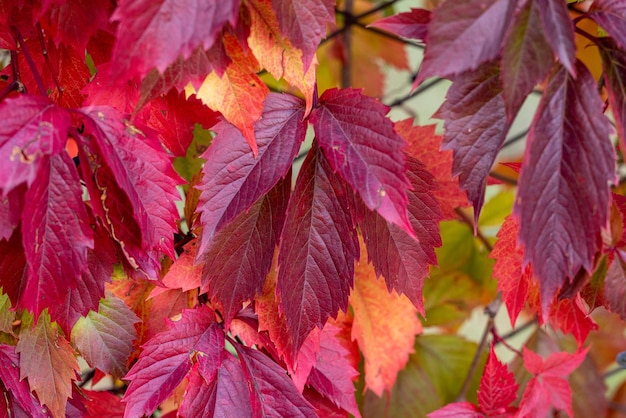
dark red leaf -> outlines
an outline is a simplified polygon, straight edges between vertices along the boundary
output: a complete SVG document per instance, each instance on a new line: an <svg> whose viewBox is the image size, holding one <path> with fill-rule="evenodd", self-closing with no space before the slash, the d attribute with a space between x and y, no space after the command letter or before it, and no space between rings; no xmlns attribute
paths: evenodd
<svg viewBox="0 0 626 418"><path fill-rule="evenodd" d="M0 240L0 254L4 254L0 259L0 285L3 289L3 293L7 294L12 302L13 306L17 305L20 299L26 284L27 270L27 265L24 251L22 245L22 237L21 230L19 227L8 240Z"/></svg>
<svg viewBox="0 0 626 418"><path fill-rule="evenodd" d="M589 15L609 34L622 49L626 50L626 34L624 31L624 25L626 25L626 4L625 4L619 0L595 0L590 8Z"/></svg>
<svg viewBox="0 0 626 418"><path fill-rule="evenodd" d="M615 119L618 134L622 151L626 150L626 85L623 83L626 78L626 52L618 47L616 43L610 38L599 38L598 42L601 56L605 85L608 94L608 98L612 113Z"/></svg>
<svg viewBox="0 0 626 418"><path fill-rule="evenodd" d="M514 3L506 0L448 0L434 10L429 27L428 40L424 57L416 84L429 77L436 76L447 77L476 69L485 62L495 59L500 53L502 40L505 36L514 10Z"/></svg>
<svg viewBox="0 0 626 418"><path fill-rule="evenodd" d="M428 10L415 8L410 10L409 12L404 12L378 20L369 26L376 27L406 38L423 40L425 41L427 37L429 24L431 20L432 13Z"/></svg>
<svg viewBox="0 0 626 418"><path fill-rule="evenodd" d="M454 150L453 176L458 175L461 188L465 190L474 207L474 218L478 219L484 200L484 195L488 174L504 141L510 125L507 119L500 80L499 64L496 60L482 65L476 70L461 74L455 78L446 96L446 100L434 116L445 120L444 127L445 131L443 148Z"/></svg>
<svg viewBox="0 0 626 418"><path fill-rule="evenodd" d="M84 418L118 418L123 416L125 408L120 397L110 392L104 391L94 391L82 389L82 392L87 396L89 400L85 401L84 404L88 412L87 416Z"/></svg>
<svg viewBox="0 0 626 418"><path fill-rule="evenodd" d="M138 360L125 377L130 383L122 401L127 404L124 417L138 417L151 414L175 389L191 368L193 355L210 355L215 352L220 352L224 350L223 332L219 327L211 310L204 305L196 309L184 310L181 319L169 322L169 329L160 333L143 345L143 350Z"/></svg>
<svg viewBox="0 0 626 418"><path fill-rule="evenodd" d="M0 193L0 240L4 239L8 240L11 236L18 225L20 221L26 187L15 188L4 197Z"/></svg>
<svg viewBox="0 0 626 418"><path fill-rule="evenodd" d="M520 217L520 241L525 245L525 262L531 262L533 269L541 284L541 304L545 313L557 290L569 279L573 278L581 267L591 272L594 257L599 241L599 234L607 219L609 200L609 182L615 181L615 154L609 138L610 127L607 119L602 112L602 103L596 92L595 82L584 65L578 61L576 68L578 79L571 78L563 67L558 68L552 75L542 98L530 131L520 179L515 211Z"/></svg>
<svg viewBox="0 0 626 418"><path fill-rule="evenodd" d="M317 140L331 166L361 197L370 210L375 210L389 222L399 225L408 232L413 234L406 212L408 181L405 174L406 166L402 150L407 144L393 129L393 123L385 116L389 109L373 98L363 95L359 89L331 89L325 91L320 98L320 106L311 113L311 122L314 126Z"/></svg>
<svg viewBox="0 0 626 418"><path fill-rule="evenodd" d="M547 0L537 0L538 4L540 20L543 26L543 32L550 34L546 38L556 56L572 75L576 75L575 53L576 49L574 41L574 26L570 18L566 2Z"/></svg>
<svg viewBox="0 0 626 418"><path fill-rule="evenodd" d="M290 175L279 181L268 193L216 234L206 253L201 256L204 261L202 292L207 287L211 298L216 297L223 307L223 318L226 329L237 312L242 308L243 302L253 299L255 295L261 293L266 276L270 269L275 249L278 243L284 220L290 191Z"/></svg>
<svg viewBox="0 0 626 418"><path fill-rule="evenodd" d="M527 96L537 84L541 82L547 76L554 61L553 54L547 39L547 35L553 32L544 32L539 15L539 5L538 0L529 0L517 14L504 44L503 54L501 62L501 75L503 91L508 120L512 121Z"/></svg>
<svg viewBox="0 0 626 418"><path fill-rule="evenodd" d="M622 319L626 319L626 267L623 258L622 251L618 251L607 269L604 285L604 298L607 305L607 309L619 315Z"/></svg>
<svg viewBox="0 0 626 418"><path fill-rule="evenodd" d="M407 156L408 169L407 174L412 187L408 192L408 207L409 219L417 237L412 237L399 227L386 221L379 215L369 210L360 226L368 252L368 259L374 265L377 276L383 275L389 290L395 289L399 294L405 294L409 298L422 314L424 314L422 291L424 278L429 275L429 265L437 263L434 248L441 246L441 239L439 233L439 222L442 218L437 201L433 196L434 178L425 168L423 164L411 156Z"/></svg>
<svg viewBox="0 0 626 418"><path fill-rule="evenodd" d="M214 129L218 134L202 157L206 160L203 179L198 188L203 191L198 207L202 214L201 218L203 230L199 254L204 254L214 237L215 233L232 221L237 215L248 208L287 174L305 136L306 124L303 120L304 114L304 103L298 98L289 95L269 94L266 100L262 118L256 123L254 128L258 152L256 159L241 132L234 126L226 122L219 123Z"/></svg>
<svg viewBox="0 0 626 418"><path fill-rule="evenodd" d="M495 416L506 411L509 407L517 398L517 390L518 386L512 373L508 370L507 366L501 363L496 356L493 344L482 376L478 393L478 399L479 405L483 413L488 416Z"/></svg>
<svg viewBox="0 0 626 418"><path fill-rule="evenodd" d="M287 217L281 238L278 264L277 293L281 299L281 309L284 313L288 327L293 339L293 358L312 329L316 326L321 329L329 317L336 317L338 310L347 310L349 290L352 286L354 274L354 261L359 258L359 244L348 209L348 191L343 183L333 172L330 165L317 146L313 146L301 169L287 209Z"/></svg>

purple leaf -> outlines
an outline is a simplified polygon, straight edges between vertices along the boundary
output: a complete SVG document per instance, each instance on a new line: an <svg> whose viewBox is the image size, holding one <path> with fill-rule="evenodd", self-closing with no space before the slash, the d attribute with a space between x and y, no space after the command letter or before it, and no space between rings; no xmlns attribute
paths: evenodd
<svg viewBox="0 0 626 418"><path fill-rule="evenodd" d="M434 248L441 246L441 239L439 233L439 221L443 218L436 199L433 194L435 187L434 177L425 169L424 165L413 157L407 156L408 170L407 174L413 188L408 194L409 199L408 212L413 229L416 233L416 237L412 237L396 225L390 224L377 214L369 211L360 225L367 249L369 261L374 265L377 276L383 276L390 291L394 289L400 294L405 294L419 310L424 315L422 291L424 278L429 275L429 265L437 263Z"/></svg>
<svg viewBox="0 0 626 418"><path fill-rule="evenodd" d="M539 12L540 20L543 26L543 32L550 34L546 38L554 53L568 70L572 75L576 75L575 68L575 55L576 49L574 41L574 26L571 21L569 15L566 2L549 0L537 0Z"/></svg>
<svg viewBox="0 0 626 418"><path fill-rule="evenodd" d="M597 93L594 80L584 65L579 61L575 69L578 76L575 81L563 67L559 67L552 75L542 97L529 133L528 143L521 172L515 211L520 217L520 241L525 247L525 263L531 262L535 274L540 281L542 306L546 313L554 295L567 279L573 279L581 267L591 271L595 254L600 240L600 232L607 219L609 196L609 183L616 181L615 168L615 154L609 138L610 128L608 120L602 113L602 101Z"/></svg>
<svg viewBox="0 0 626 418"><path fill-rule="evenodd" d="M416 8L406 12L400 13L376 21L369 26L375 27L395 34L402 37L413 39L426 40L427 37L429 24L431 20L432 11Z"/></svg>
<svg viewBox="0 0 626 418"><path fill-rule="evenodd" d="M473 203L475 219L478 219L483 202L487 176L504 141L510 124L507 120L500 80L498 61L482 64L479 69L462 74L456 77L446 96L446 100L434 116L445 120L444 128L445 130L442 148L454 150L453 176L459 176L459 182L462 189L466 190L469 200Z"/></svg>
<svg viewBox="0 0 626 418"><path fill-rule="evenodd" d="M287 217L281 238L278 262L277 292L280 296L282 309L293 340L293 358L312 329L316 326L321 329L330 316L336 317L337 311L347 309L349 290L352 286L354 273L354 261L359 258L359 245L349 212L349 195L344 184L335 174L317 146L314 146L305 160L300 172L287 209Z"/></svg>
<svg viewBox="0 0 626 418"><path fill-rule="evenodd" d="M615 41L622 49L626 50L626 34L624 30L626 23L626 4L620 0L595 0L592 5L589 12L589 16L595 20Z"/></svg>
<svg viewBox="0 0 626 418"><path fill-rule="evenodd" d="M320 106L311 112L311 122L314 126L317 140L333 170L339 174L361 197L369 209L375 210L390 222L399 225L408 232L412 233L406 210L407 200L406 191L409 185L405 172L406 168L404 155L402 150L407 144L394 130L392 121L385 116L389 109L376 100L362 94L361 90L351 89L331 89L325 91L320 98Z"/></svg>
<svg viewBox="0 0 626 418"><path fill-rule="evenodd" d="M626 79L626 52L619 48L613 39L607 38L599 38L598 43L602 61L603 71L605 84L608 95L609 104L616 123L618 136L619 136L622 152L626 152L626 87L624 83Z"/></svg>
<svg viewBox="0 0 626 418"><path fill-rule="evenodd" d="M261 196L269 191L277 182L287 174L305 136L306 124L303 120L304 114L304 101L289 95L271 94L267 97L261 119L255 123L254 129L259 156L255 158L241 132L231 124L223 121L214 127L217 135L208 149L202 156L206 160L203 179L199 186L202 193L198 207L201 212L203 231L199 254L205 253L216 233L235 218L238 214L247 209Z"/></svg>

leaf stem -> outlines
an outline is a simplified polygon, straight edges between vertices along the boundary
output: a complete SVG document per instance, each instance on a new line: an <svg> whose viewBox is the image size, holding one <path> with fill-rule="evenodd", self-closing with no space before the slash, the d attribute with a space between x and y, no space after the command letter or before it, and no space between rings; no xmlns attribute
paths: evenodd
<svg viewBox="0 0 626 418"><path fill-rule="evenodd" d="M493 251L493 246L483 234L477 226L475 226L473 221L461 208L456 208L455 211L460 218L462 222L467 224L471 228L475 235L482 243L489 252Z"/></svg>
<svg viewBox="0 0 626 418"><path fill-rule="evenodd" d="M52 77L59 92L59 99L61 98L64 90L59 81L55 71L54 71L51 63L49 58L47 49L45 45L45 41L42 28L38 21L36 25L37 28L38 36L43 56L47 66L52 74Z"/></svg>
<svg viewBox="0 0 626 418"><path fill-rule="evenodd" d="M501 340L506 340L513 337L518 334L533 326L534 326L538 323L538 319L536 315L533 318L520 326L501 336L500 337Z"/></svg>
<svg viewBox="0 0 626 418"><path fill-rule="evenodd" d="M387 104L387 106L392 107L398 106L420 94L442 82L445 79L441 78L435 78L422 84L416 89L406 96L402 98L397 99L392 102Z"/></svg>
<svg viewBox="0 0 626 418"><path fill-rule="evenodd" d="M19 92L23 91L23 85L20 81L14 80L8 85L3 89L0 92L0 101L3 101L8 95L14 91L18 91Z"/></svg>
<svg viewBox="0 0 626 418"><path fill-rule="evenodd" d="M26 45L23 37L14 25L11 29L13 30L15 38L21 49L23 53L30 68L39 90L41 95L47 96L41 76L38 71L33 59Z"/></svg>
<svg viewBox="0 0 626 418"><path fill-rule="evenodd" d="M599 41L598 38L590 34L586 31L576 26L575 28L575 32L586 38L595 44L598 44Z"/></svg>

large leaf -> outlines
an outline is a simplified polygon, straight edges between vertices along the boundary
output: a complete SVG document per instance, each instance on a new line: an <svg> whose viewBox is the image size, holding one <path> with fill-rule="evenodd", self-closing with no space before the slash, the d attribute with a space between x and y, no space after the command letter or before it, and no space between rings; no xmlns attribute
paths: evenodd
<svg viewBox="0 0 626 418"><path fill-rule="evenodd" d="M459 183L466 192L474 207L474 217L478 219L483 202L487 176L504 141L510 125L507 119L500 80L499 65L496 60L482 65L477 70L464 73L454 78L454 82L446 94L446 100L437 112L435 117L445 120L444 127L445 131L443 148L454 150L453 176L459 176Z"/></svg>
<svg viewBox="0 0 626 418"><path fill-rule="evenodd" d="M618 0L595 0L592 5L589 14L601 27L609 33L609 34L621 48L626 50L626 35L624 32L624 26L626 23L626 5L622 2Z"/></svg>
<svg viewBox="0 0 626 418"><path fill-rule="evenodd" d="M364 219L360 224L368 254L368 259L373 265L378 276L383 275L389 291L393 289L400 294L405 294L423 315L424 313L422 291L424 278L429 275L429 265L437 263L435 248L441 246L441 238L439 234L439 222L442 217L436 200L433 195L434 179L421 162L407 155L408 175L412 188L408 193L409 202L407 207L410 223L417 236L413 238L398 226L387 222L381 216L374 212L368 211Z"/></svg>
<svg viewBox="0 0 626 418"><path fill-rule="evenodd" d="M480 65L497 57L500 51L502 42L514 10L514 3L506 0L469 0L447 0L441 6L434 10L428 31L428 40L424 58L420 70L417 82L436 75L446 77L477 69Z"/></svg>
<svg viewBox="0 0 626 418"><path fill-rule="evenodd" d="M258 153L256 159L239 130L232 125L225 122L219 123L214 129L217 135L207 150L202 156L205 160L203 181L198 186L202 193L198 207L202 214L201 218L203 227L202 241L198 254L203 254L211 243L216 233L266 193L282 178L287 174L305 136L306 125L303 121L304 111L302 100L286 95L270 94L266 100L263 118L254 126Z"/></svg>
<svg viewBox="0 0 626 418"><path fill-rule="evenodd" d="M520 241L525 245L525 262L531 262L535 273L541 284L541 303L545 313L557 290L569 279L573 279L581 267L590 272L599 240L600 231L607 219L609 199L609 182L615 181L615 157L613 148L608 136L610 127L607 119L602 113L602 103L596 92L594 80L584 65L578 61L576 66L577 80L572 79L563 67L558 68L552 75L544 93L531 128L523 164L515 210L520 218Z"/></svg>
<svg viewBox="0 0 626 418"><path fill-rule="evenodd" d="M543 31L551 35L546 38L556 56L572 75L576 75L574 32L574 26L570 18L566 2L546 0L537 0L539 8L539 14L540 20L543 26Z"/></svg>
<svg viewBox="0 0 626 418"><path fill-rule="evenodd" d="M370 210L375 210L389 222L399 225L409 233L413 234L406 210L409 182L405 174L406 166L402 150L406 145L404 141L393 129L393 124L385 115L388 110L384 105L354 89L332 89L324 92L320 98L320 106L312 112L311 119L320 146L334 171L338 173L361 197Z"/></svg>
<svg viewBox="0 0 626 418"><path fill-rule="evenodd" d="M287 216L281 238L278 265L277 292L281 299L281 308L293 339L293 355L297 352L307 336L315 326L321 329L329 317L336 317L338 311L347 309L349 290L352 285L354 273L354 260L358 258L359 251L357 237L348 210L349 204L347 191L344 184L333 172L330 165L317 146L314 146L305 160L300 172L287 209Z"/></svg>
<svg viewBox="0 0 626 418"><path fill-rule="evenodd" d="M71 341L90 365L104 372L120 377L127 372L127 361L133 349L133 341L138 337L134 325L139 319L122 300L118 299L111 293L107 293L106 298L102 299L98 311L92 311L85 317L80 318L72 330Z"/></svg>
<svg viewBox="0 0 626 418"><path fill-rule="evenodd" d="M68 342L58 330L55 324L51 324L49 315L45 312L40 315L36 325L31 328L30 320L25 322L26 328L21 331L15 352L20 353L20 380L27 378L30 387L37 395L42 404L47 406L55 417L64 417L67 400L72 393L72 382L77 379L77 374L79 367L74 351Z"/></svg>

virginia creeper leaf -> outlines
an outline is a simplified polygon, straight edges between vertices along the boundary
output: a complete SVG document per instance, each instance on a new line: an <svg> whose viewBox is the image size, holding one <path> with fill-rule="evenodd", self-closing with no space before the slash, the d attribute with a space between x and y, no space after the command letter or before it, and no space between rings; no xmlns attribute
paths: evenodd
<svg viewBox="0 0 626 418"><path fill-rule="evenodd" d="M565 68L574 76L577 74L575 58L574 27L570 19L568 10L565 2L546 0L537 0L539 8L539 15L543 28L544 32L550 34L546 39L550 45L553 51Z"/></svg>
<svg viewBox="0 0 626 418"><path fill-rule="evenodd" d="M316 145L309 152L301 169L288 205L286 219L281 238L278 262L277 292L281 299L281 309L285 316L293 341L293 355L297 352L307 336L316 325L321 330L329 317L336 317L338 311L347 309L349 290L352 286L354 273L354 260L358 258L359 251L357 238L348 209L348 192L343 182L334 174L330 165Z"/></svg>
<svg viewBox="0 0 626 418"><path fill-rule="evenodd" d="M124 415L124 405L121 401L120 397L110 392L104 391L93 391L82 389L82 393L87 396L89 400L84 402L86 408L90 417L111 418L118 418Z"/></svg>
<svg viewBox="0 0 626 418"><path fill-rule="evenodd" d="M71 341L90 366L119 377L123 376L127 370L127 361L133 349L133 342L137 337L134 324L141 321L124 302L108 291L106 297L101 300L98 311L92 311L85 317L81 317L74 326L71 333Z"/></svg>
<svg viewBox="0 0 626 418"><path fill-rule="evenodd" d="M365 360L365 383L367 388L380 396L386 391L391 391L399 371L403 369L413 351L415 336L422 331L421 323L418 318L416 308L406 296L400 296L395 292L389 292L384 282L376 277L373 267L367 263L367 260L363 254L356 269L355 286L350 297L350 304L354 312L354 317L352 329L352 339L356 339Z"/></svg>
<svg viewBox="0 0 626 418"><path fill-rule="evenodd" d="M579 346L583 345L589 333L593 330L597 330L597 325L589 314L589 310L584 306L581 296L578 294L570 299L563 299L554 301L550 309L549 321L552 326L559 329L564 333L569 333L573 335Z"/></svg>
<svg viewBox="0 0 626 418"><path fill-rule="evenodd" d="M386 106L354 89L332 89L324 92L320 98L320 106L311 113L311 120L320 146L334 171L338 173L361 197L370 210L375 210L388 221L398 225L409 233L413 234L406 210L409 182L405 174L406 166L403 151L406 142L393 130L393 124L385 115L388 110Z"/></svg>
<svg viewBox="0 0 626 418"><path fill-rule="evenodd" d="M23 204L25 190L26 190L25 186L14 189L5 196L0 195L0 240L4 239L7 240L11 237L15 229L18 225L20 221Z"/></svg>
<svg viewBox="0 0 626 418"><path fill-rule="evenodd" d="M607 307L610 311L619 315L622 319L626 318L626 301L625 288L624 284L626 283L626 268L621 251L618 251L607 269L604 285L604 295Z"/></svg>
<svg viewBox="0 0 626 418"><path fill-rule="evenodd" d="M624 32L624 24L626 24L626 5L618 0L595 0L590 9L589 14L614 40L623 50L626 50L626 35Z"/></svg>
<svg viewBox="0 0 626 418"><path fill-rule="evenodd" d="M413 188L407 192L409 201L407 206L409 219L417 237L412 237L398 226L387 222L381 216L369 210L360 225L368 252L368 259L374 266L377 276L383 275L389 291L395 290L400 294L405 294L417 308L420 313L424 314L422 291L424 278L429 275L429 264L437 264L434 248L441 246L441 238L439 234L439 222L442 217L436 200L433 195L434 183L434 178L425 168L423 164L411 156L407 156L407 176Z"/></svg>
<svg viewBox="0 0 626 418"><path fill-rule="evenodd" d="M3 122L0 126L0 159L2 166L0 173L0 187L3 196L23 182L30 186L36 178L42 164L46 165L46 156L61 152L64 148L70 123L70 117L66 110L56 107L47 97L22 94L15 98L7 98L0 103L0 112L3 116Z"/></svg>
<svg viewBox="0 0 626 418"><path fill-rule="evenodd" d="M55 324L51 324L49 314L45 310L39 317L37 324L33 327L27 327L20 332L20 336L15 350L20 356L20 380L27 378L30 387L36 394L42 405L46 405L55 417L65 416L67 399L72 394L72 381L77 379L79 368L74 351L68 342L58 330Z"/></svg>
<svg viewBox="0 0 626 418"><path fill-rule="evenodd" d="M123 2L116 9L111 19L119 22L117 29L117 42L113 51L113 76L120 76L124 79L130 79L137 75L143 77L155 66L160 73L164 71L166 67L175 61L179 54L186 58L198 47L210 48L224 25L228 22L234 27L238 18L239 0L229 0L223 3L186 1L182 3L171 0L160 0L158 1Z"/></svg>
<svg viewBox="0 0 626 418"><path fill-rule="evenodd" d="M466 72L454 78L454 82L446 94L446 100L434 116L445 120L444 127L445 131L443 148L454 150L453 176L459 176L460 187L466 191L469 199L473 204L475 221L479 216L483 204L487 176L504 141L510 124L507 120L500 80L499 65L496 60L481 65L477 70Z"/></svg>
<svg viewBox="0 0 626 418"><path fill-rule="evenodd" d="M412 9L408 12L403 12L378 20L370 25L377 28L382 29L403 37L413 39L426 40L428 32L428 28L432 15L431 11L417 8Z"/></svg>
<svg viewBox="0 0 626 418"><path fill-rule="evenodd" d="M0 259L0 286L2 286L2 291L10 297L13 305L15 305L19 302L26 284L27 272L28 270L24 251L22 247L22 236L20 228L17 228L9 240L0 240L0 253L4 255Z"/></svg>
<svg viewBox="0 0 626 418"><path fill-rule="evenodd" d="M206 161L203 171L204 177L198 188L202 190L199 206L203 228L202 239L198 254L204 254L217 232L235 218L238 214L247 209L287 174L305 136L306 125L303 121L304 113L303 104L300 99L287 95L270 94L267 99L262 119L254 126L259 155L255 158L239 130L229 123L221 122L214 129L217 134L208 149L202 156Z"/></svg>
<svg viewBox="0 0 626 418"><path fill-rule="evenodd" d="M457 417L464 418L481 418L485 416L485 415L481 413L480 409L471 403L467 402L455 402L446 405L443 407L427 415L428 418L453 418Z"/></svg>
<svg viewBox="0 0 626 418"><path fill-rule="evenodd" d="M612 145L608 138L609 128L606 117L602 113L602 104L595 92L595 82L584 65L578 61L576 66L577 80L572 79L562 66L552 74L542 98L530 131L522 169L515 211L520 216L520 241L525 245L525 263L531 262L535 273L541 284L541 304L545 313L558 288L564 284L567 278L572 279L581 267L590 272L598 243L599 234L607 219L609 199L609 182L615 181L615 157Z"/></svg>
<svg viewBox="0 0 626 418"><path fill-rule="evenodd" d="M155 287L148 298L153 298L165 292L169 289L180 289L184 292L201 287L201 279L203 264L195 264L198 243L196 239L185 246L182 252L163 278L161 283L166 287Z"/></svg>
<svg viewBox="0 0 626 418"><path fill-rule="evenodd" d="M507 29L514 10L514 3L504 0L472 0L468 1L460 0L447 0L433 11L432 17L428 31L428 40L424 57L416 84L429 77L437 75L446 77L477 69L482 63L492 60L497 57L501 49L501 43Z"/></svg>
<svg viewBox="0 0 626 418"><path fill-rule="evenodd" d="M615 119L618 134L622 150L626 149L626 85L624 81L626 78L626 52L619 48L615 42L609 38L599 38L598 43L600 47L599 50L601 55L605 86L608 94L608 98L612 113Z"/></svg>
<svg viewBox="0 0 626 418"><path fill-rule="evenodd" d="M217 234L204 256L203 288L208 287L209 295L216 298L223 306L223 317L225 328L229 326L231 320L242 307L243 302L253 299L255 295L261 293L266 276L272 264L272 259L281 233L290 192L290 176L280 180L269 192L250 207L247 212L243 212Z"/></svg>
<svg viewBox="0 0 626 418"><path fill-rule="evenodd" d="M169 322L168 330L160 333L143 345L143 350L138 361L134 365L125 377L130 383L123 400L127 404L124 417L140 417L144 415L150 415L174 390L192 367L192 359L195 354L205 353L209 356L215 350L223 350L223 332L216 323L214 315L204 304L201 308L184 310L181 319Z"/></svg>
<svg viewBox="0 0 626 418"><path fill-rule="evenodd" d="M516 394L518 386L512 373L508 370L507 366L501 363L496 356L493 344L492 344L487 362L482 376L478 393L478 400L481 411L488 416L496 416L508 410L510 406L517 398Z"/></svg>

